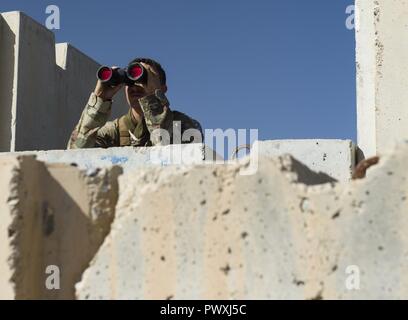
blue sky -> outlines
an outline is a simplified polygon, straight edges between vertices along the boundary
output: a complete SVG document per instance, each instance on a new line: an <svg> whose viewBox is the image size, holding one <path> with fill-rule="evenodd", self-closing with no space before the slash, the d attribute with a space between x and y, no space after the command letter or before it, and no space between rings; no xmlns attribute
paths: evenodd
<svg viewBox="0 0 408 320"><path fill-rule="evenodd" d="M339 138L356 140L355 53L354 31L345 28L346 15L345 9L353 0L223 0L174 0L58 1L0 0L0 11L21 10L44 25L47 17L44 9L51 4L59 5L61 15L61 29L54 31L58 42L68 42L103 64L124 66L135 56L153 57L162 64L167 73L169 91L168 96L173 108L186 113L200 121L204 128L259 129L259 139Z"/></svg>

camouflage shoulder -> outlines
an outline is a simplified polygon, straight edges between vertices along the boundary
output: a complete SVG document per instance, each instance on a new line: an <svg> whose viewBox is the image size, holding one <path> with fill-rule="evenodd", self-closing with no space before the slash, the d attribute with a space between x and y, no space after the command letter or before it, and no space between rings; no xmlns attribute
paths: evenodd
<svg viewBox="0 0 408 320"><path fill-rule="evenodd" d="M200 130L201 134L203 131L201 125L198 121L183 113L179 111L174 110L172 111L173 113L174 121L181 121L183 129L186 130L192 128Z"/></svg>

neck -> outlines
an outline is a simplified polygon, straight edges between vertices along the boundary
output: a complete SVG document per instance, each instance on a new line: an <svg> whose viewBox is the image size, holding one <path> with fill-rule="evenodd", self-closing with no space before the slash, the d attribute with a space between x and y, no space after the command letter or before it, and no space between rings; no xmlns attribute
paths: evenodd
<svg viewBox="0 0 408 320"><path fill-rule="evenodd" d="M133 108L132 106L131 110L133 118L139 123L143 118L143 114L142 110L138 110L142 108L138 107L140 108Z"/></svg>

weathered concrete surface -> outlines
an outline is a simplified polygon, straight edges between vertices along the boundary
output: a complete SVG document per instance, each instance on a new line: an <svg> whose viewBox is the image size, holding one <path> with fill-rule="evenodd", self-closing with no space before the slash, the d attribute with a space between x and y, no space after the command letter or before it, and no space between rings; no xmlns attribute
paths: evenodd
<svg viewBox="0 0 408 320"><path fill-rule="evenodd" d="M357 106L358 128L358 144L364 153L366 157L385 152L397 142L408 138L408 31L406 22L408 14L408 2L397 0L356 0L356 25L357 57Z"/></svg>
<svg viewBox="0 0 408 320"><path fill-rule="evenodd" d="M290 154L304 164L311 170L324 173L339 181L347 181L351 179L355 165L355 159L356 149L354 143L349 140L326 140L321 139L317 140L282 140L256 141L252 149L258 148L259 155L263 156L274 157L286 154Z"/></svg>
<svg viewBox="0 0 408 320"><path fill-rule="evenodd" d="M95 75L99 64L68 44L60 44L56 46L54 34L43 26L21 12L9 12L1 14L0 23L0 73L0 151L45 150L66 148L67 141L74 126L79 119L82 111L96 83ZM115 99L113 110L113 116L118 116L126 112L128 108L122 92Z"/></svg>
<svg viewBox="0 0 408 320"><path fill-rule="evenodd" d="M13 60L14 58L14 72L6 75L13 79L13 104L9 106L1 106L12 108L12 122L8 124L12 129L11 150L30 150L34 141L42 146L56 147L57 143L55 135L49 133L57 130L52 125L52 120L58 116L55 106L55 92L53 88L55 68L55 45L54 34L41 25L22 13L14 12L10 12L2 14L15 38Z"/></svg>
<svg viewBox="0 0 408 320"><path fill-rule="evenodd" d="M16 174L15 170L18 165L17 159L8 159L2 158L0 161L0 217L1 224L0 225L0 299L12 299L15 297L14 290L14 285L10 281L13 274L13 269L9 266L10 252L11 250L9 241L8 227L12 224L13 219L10 213L10 202L16 201L14 192L10 188L11 184L15 181Z"/></svg>
<svg viewBox="0 0 408 320"><path fill-rule="evenodd" d="M119 182L121 193L112 230L76 288L79 299L263 299L369 299L408 298L408 284L405 275L408 270L408 216L408 175L406 168L408 157L408 144L403 144L388 156L381 159L380 165L371 169L367 178L363 180L310 187L297 183L296 174L287 170L289 161L287 157L274 159L261 158L258 172L250 177L237 174L244 165L196 166L190 169L173 167L138 170L121 176Z"/></svg>
<svg viewBox="0 0 408 320"><path fill-rule="evenodd" d="M105 149L101 148L58 150L27 152L5 153L0 153L0 158L4 156L35 155L38 160L48 163L58 163L75 164L81 169L91 169L111 167L113 165L120 165L125 170L151 165L156 165L165 166L174 164L181 165L201 164L205 162L212 162L218 160L222 161L222 158L212 150L203 144L185 144L181 145L172 145L161 147L122 147Z"/></svg>
<svg viewBox="0 0 408 320"><path fill-rule="evenodd" d="M0 164L0 236L1 240L0 261L0 297L6 299L72 299L74 295L74 285L79 279L110 229L118 194L117 177L121 171L118 167L93 172L92 175L87 175L74 167L60 164L46 165L29 157L0 157ZM60 290L48 290L45 285L47 276L46 268L51 265L59 266L60 272Z"/></svg>

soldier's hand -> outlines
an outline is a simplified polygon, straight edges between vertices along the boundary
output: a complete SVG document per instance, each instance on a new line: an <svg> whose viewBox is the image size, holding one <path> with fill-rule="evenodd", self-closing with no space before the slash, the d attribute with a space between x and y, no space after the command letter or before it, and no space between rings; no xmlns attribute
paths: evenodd
<svg viewBox="0 0 408 320"><path fill-rule="evenodd" d="M94 91L95 95L103 99L104 101L111 100L116 93L122 88L123 88L124 84L122 84L112 87L105 84L98 80ZM112 69L118 69L118 67L114 66L113 65Z"/></svg>
<svg viewBox="0 0 408 320"><path fill-rule="evenodd" d="M159 76L156 70L155 70L149 65L145 63L141 63L144 67L148 75L147 79L148 79L147 83L143 84L138 84L142 86L145 92L145 95L149 95L154 94L157 89L162 89L162 87Z"/></svg>

